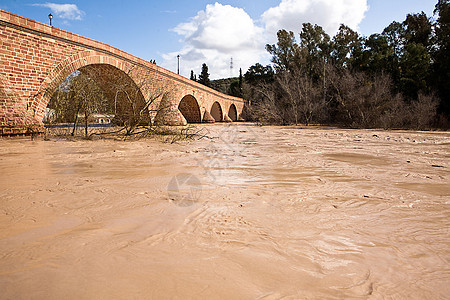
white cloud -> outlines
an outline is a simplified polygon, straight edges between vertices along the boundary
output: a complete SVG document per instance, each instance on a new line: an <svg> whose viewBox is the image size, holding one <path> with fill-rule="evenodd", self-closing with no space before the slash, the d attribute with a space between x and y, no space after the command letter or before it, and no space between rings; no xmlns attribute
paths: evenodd
<svg viewBox="0 0 450 300"><path fill-rule="evenodd" d="M262 15L262 20L265 25L265 29L267 34L272 37L276 37L276 32L281 29L292 31L297 34L301 31L302 24L307 22L320 25L331 37L335 34L342 23L358 31L358 26L364 17L365 12L368 10L367 0L282 0L280 4L276 7L271 8Z"/></svg>
<svg viewBox="0 0 450 300"><path fill-rule="evenodd" d="M340 24L343 23L356 30L368 8L366 0L282 0L278 6L268 9L256 23L243 9L218 3L207 5L205 10L199 12L188 22L179 24L173 31L182 36L183 47L179 51L163 54L163 66L171 70L177 70L177 55L181 55L181 74L188 77L191 69L199 75L202 63L207 63L209 71L211 79L230 77L230 58L233 57L234 67L233 76L237 76L240 67L245 73L250 66L258 62L265 64L269 63L269 57L265 49L265 44L276 42L276 32L281 29L293 31L297 37L302 27L302 23L308 22L322 26L327 33L331 36L335 34Z"/></svg>
<svg viewBox="0 0 450 300"><path fill-rule="evenodd" d="M82 20L82 19L85 14L83 11L78 8L76 4L59 4L47 2L48 3L40 4L33 4L33 6L37 6L50 8L51 12L57 16L57 17L68 20Z"/></svg>
<svg viewBox="0 0 450 300"><path fill-rule="evenodd" d="M181 57L181 74L188 77L192 69L196 74L200 73L202 62L208 65L211 78L221 78L230 76L230 59L233 58L234 68L233 76L237 76L240 67L245 72L251 65L259 61L261 55L265 55L263 35L263 28L256 26L254 22L250 17L243 9L217 3L207 5L205 10L200 12L188 22L180 24L172 30L182 36L184 47L179 51L162 55L164 60L163 65L172 70L176 69L176 57L179 53Z"/></svg>

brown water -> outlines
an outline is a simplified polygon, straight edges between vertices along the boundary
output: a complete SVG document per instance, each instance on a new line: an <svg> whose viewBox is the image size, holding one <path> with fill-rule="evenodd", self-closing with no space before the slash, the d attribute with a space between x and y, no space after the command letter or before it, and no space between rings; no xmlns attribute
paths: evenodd
<svg viewBox="0 0 450 300"><path fill-rule="evenodd" d="M345 298L378 299L449 299L450 288L450 133L396 132L363 130L311 129L254 126L245 124L205 126L211 139L173 144L150 140L121 142L105 140L95 141L56 141L0 140L0 298L7 299L339 299Z"/></svg>

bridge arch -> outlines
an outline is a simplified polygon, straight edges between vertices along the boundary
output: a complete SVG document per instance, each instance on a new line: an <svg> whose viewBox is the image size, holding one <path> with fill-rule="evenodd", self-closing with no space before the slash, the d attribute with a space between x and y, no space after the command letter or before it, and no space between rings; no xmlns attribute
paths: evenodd
<svg viewBox="0 0 450 300"><path fill-rule="evenodd" d="M71 74L77 70L81 72L86 73L102 88L109 99L117 99L115 94L119 88L122 93L118 93L119 113L123 112L128 108L124 107L126 93L133 96L138 105L143 107L145 100L143 95L136 83L132 77L132 65L109 56L100 54L94 51L84 51L69 57L54 67L48 74L40 88L36 96L29 104L37 118L42 120L45 109L53 93L62 82Z"/></svg>
<svg viewBox="0 0 450 300"><path fill-rule="evenodd" d="M238 117L237 119L237 110L235 105L233 104L231 104L228 111L228 116L233 122L237 121Z"/></svg>
<svg viewBox="0 0 450 300"><path fill-rule="evenodd" d="M201 113L199 105L197 100L194 96L190 95L185 95L181 100L178 106L178 108L181 113L184 117L188 123L201 123Z"/></svg>
<svg viewBox="0 0 450 300"><path fill-rule="evenodd" d="M215 122L219 122L223 121L223 111L221 106L219 102L215 101L212 105L210 112L211 116L214 118Z"/></svg>

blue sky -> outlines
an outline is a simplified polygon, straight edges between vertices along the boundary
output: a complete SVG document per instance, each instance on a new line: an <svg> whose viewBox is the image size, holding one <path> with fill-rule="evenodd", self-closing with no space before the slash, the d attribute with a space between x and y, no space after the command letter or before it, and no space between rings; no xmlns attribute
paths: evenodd
<svg viewBox="0 0 450 300"><path fill-rule="evenodd" d="M176 55L181 54L181 74L188 77L191 70L199 74L203 62L207 63L212 79L238 75L240 67L245 72L250 66L258 62L268 64L270 59L264 49L264 44L276 42L276 30L283 28L299 33L303 22L317 23L326 29L329 34L333 35L339 24L344 23L366 36L375 33L379 33L393 21L403 21L408 13L418 13L422 11L431 17L437 0L228 0L207 1L203 0L188 1L176 0L124 1L116 0L104 1L82 0L52 1L30 0L1 0L0 8L48 24L48 14L52 12L54 26L101 41L147 60L155 59L157 63L176 72ZM234 69L229 68L232 57Z"/></svg>

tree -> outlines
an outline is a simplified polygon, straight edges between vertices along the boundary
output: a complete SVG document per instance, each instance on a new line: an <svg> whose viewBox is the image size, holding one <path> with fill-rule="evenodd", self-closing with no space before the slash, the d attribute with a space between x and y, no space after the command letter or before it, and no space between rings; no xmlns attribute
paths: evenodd
<svg viewBox="0 0 450 300"><path fill-rule="evenodd" d="M318 79L321 77L322 71L323 62L328 58L331 51L330 42L330 38L328 34L324 31L322 27L317 25L313 25L309 23L304 23L302 29L300 33L300 53L299 58L300 66L298 63L297 66L306 67L305 72L307 72L309 76L313 76L314 79Z"/></svg>
<svg viewBox="0 0 450 300"><path fill-rule="evenodd" d="M357 59L359 66L357 69L360 71L369 72L372 74L376 74L381 73L387 70L392 70L394 63L394 50L392 46L388 42L386 36L379 34L373 34L363 40L364 50L362 51Z"/></svg>
<svg viewBox="0 0 450 300"><path fill-rule="evenodd" d="M290 31L289 33L285 30L279 30L277 34L278 40L277 44L270 45L268 44L266 45L266 49L272 56L272 60L271 60L274 64L275 70L278 72L289 70L295 64L295 60L298 55L299 48L295 40L294 33Z"/></svg>
<svg viewBox="0 0 450 300"><path fill-rule="evenodd" d="M383 30L382 35L385 37L388 44L392 48L394 52L394 56L398 59L402 55L404 46L405 46L406 42L406 36L405 29L402 23L400 23L396 21L394 21Z"/></svg>
<svg viewBox="0 0 450 300"><path fill-rule="evenodd" d="M347 26L341 23L338 33L333 37L332 41L332 45L331 56L334 62L339 66L348 68L353 65L354 57L355 53L358 53L362 48L361 40L358 33Z"/></svg>
<svg viewBox="0 0 450 300"><path fill-rule="evenodd" d="M435 7L434 13L438 15L435 25L436 44L433 53L433 85L436 89L441 99L439 107L439 111L443 113L448 119L450 115L450 36L450 0L439 0Z"/></svg>
<svg viewBox="0 0 450 300"><path fill-rule="evenodd" d="M80 116L84 114L85 134L86 138L88 135L88 129L90 118L93 113L110 113L112 109L105 97L105 96L102 90L95 82L92 78L82 72L77 71L68 76L65 81L61 84L53 95L49 103L48 107L55 110L56 114L56 121L64 123L73 123L73 128L71 134L73 136L75 135Z"/></svg>
<svg viewBox="0 0 450 300"><path fill-rule="evenodd" d="M416 99L420 91L421 92L428 93L427 80L429 76L430 62L430 56L423 44L410 43L405 46L405 52L401 58L400 65L401 69L400 76L400 88L404 95L409 99Z"/></svg>
<svg viewBox="0 0 450 300"><path fill-rule="evenodd" d="M86 74L80 73L73 82L72 86L74 90L74 96L73 100L77 107L72 135L72 137L75 133L78 119L81 112L84 115L85 137L88 137L88 131L89 119L93 113L100 112L102 105L107 105L107 101L103 101L104 99L103 92L92 79L87 76Z"/></svg>
<svg viewBox="0 0 450 300"><path fill-rule="evenodd" d="M339 72L333 71L329 72L330 93L332 98L336 101L336 106L334 110L335 116L334 122L344 126L368 128L386 125L381 122L384 118L395 106L397 99L392 93L392 82L389 76L385 74L378 74L372 75L368 72L354 71L344 69Z"/></svg>
<svg viewBox="0 0 450 300"><path fill-rule="evenodd" d="M388 59L390 64L386 66L386 71L390 74L394 84L396 90L400 92L400 70L401 72L400 64L400 60L404 53L404 48L406 44L406 38L405 29L402 23L394 21L388 26L383 30L382 34L385 38L391 50L391 54Z"/></svg>
<svg viewBox="0 0 450 300"><path fill-rule="evenodd" d="M322 112L325 108L325 103L323 97L321 97L321 88L320 84L314 82L310 76L297 69L297 71L293 70L290 72L283 72L278 75L276 79L276 84L280 92L280 99L290 107L288 110L294 118L291 120L289 119L285 120L289 123L292 122L298 125L300 121L307 126L320 118Z"/></svg>
<svg viewBox="0 0 450 300"><path fill-rule="evenodd" d="M254 104L260 102L264 99L264 94L260 92L260 87L266 85L270 85L274 80L274 71L270 65L265 66L265 67L258 63L249 68L247 72L243 75L243 98L249 100ZM247 119L251 119L251 117L247 116Z"/></svg>
<svg viewBox="0 0 450 300"><path fill-rule="evenodd" d="M190 80L197 81L196 75L195 75L193 70L191 70L190 79Z"/></svg>
<svg viewBox="0 0 450 300"><path fill-rule="evenodd" d="M273 81L274 73L273 68L269 65L265 66L265 67L258 63L256 63L256 64L250 67L248 71L244 74L244 81L252 85L257 83L258 82L269 82Z"/></svg>
<svg viewBox="0 0 450 300"><path fill-rule="evenodd" d="M407 44L413 43L417 44L421 44L427 48L430 44L432 33L432 23L423 11L419 14L408 14L404 22L403 22L405 38Z"/></svg>
<svg viewBox="0 0 450 300"><path fill-rule="evenodd" d="M202 65L202 69L200 74L198 78L198 82L204 85L209 87L210 85L210 81L209 77L208 68L206 64L207 63L203 63Z"/></svg>
<svg viewBox="0 0 450 300"><path fill-rule="evenodd" d="M284 124L303 122L309 124L322 120L325 112L329 122L354 127L371 127L375 126L394 127L424 128L431 125L431 120L436 117L434 110L436 99L433 93L433 87L441 98L439 111L444 113L443 126L450 110L450 0L438 0L435 11L438 17L434 25L424 12L417 14L409 14L403 22L393 22L383 30L382 34L373 34L368 37L363 37L347 26L341 23L338 33L331 39L320 26L304 22L297 43L293 32L283 30L277 31L277 44L266 45L266 49L272 57L274 71L259 64L250 67L244 77L246 86L245 94L255 107L255 115L262 120L261 112L271 112L270 121L277 120ZM424 110L425 117L419 120L415 114L419 114L420 109Z"/></svg>
<svg viewBox="0 0 450 300"><path fill-rule="evenodd" d="M238 97L242 97L242 91L243 83L243 79L242 68L240 68L239 71L239 92L240 96Z"/></svg>
<svg viewBox="0 0 450 300"><path fill-rule="evenodd" d="M243 94L243 80L242 69L240 68L239 78L238 80L234 80L230 85L229 90L229 95L242 98Z"/></svg>

